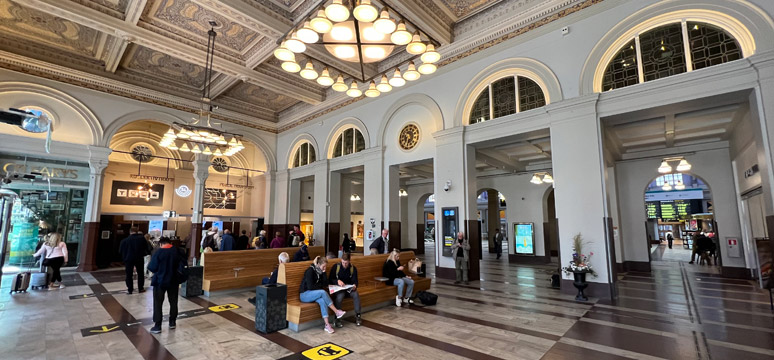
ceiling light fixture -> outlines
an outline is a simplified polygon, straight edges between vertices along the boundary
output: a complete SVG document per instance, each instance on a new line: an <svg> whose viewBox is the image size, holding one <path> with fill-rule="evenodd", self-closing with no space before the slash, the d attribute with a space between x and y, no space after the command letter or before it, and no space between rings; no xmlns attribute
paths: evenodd
<svg viewBox="0 0 774 360"><path fill-rule="evenodd" d="M541 184L542 182L542 181L538 174L533 174L532 178L531 178L530 182L534 184Z"/></svg>
<svg viewBox="0 0 774 360"><path fill-rule="evenodd" d="M365 91L365 95L368 97L377 97L380 95L380 91L376 88L376 85L374 81L372 80L369 86L369 89Z"/></svg>
<svg viewBox="0 0 774 360"><path fill-rule="evenodd" d="M360 201L361 199L359 195L357 194L352 194L350 198L351 201Z"/></svg>
<svg viewBox="0 0 774 360"><path fill-rule="evenodd" d="M692 166L691 164L686 161L688 160L683 159L682 158L676 168L677 171L680 172L686 172L691 170Z"/></svg>
<svg viewBox="0 0 774 360"><path fill-rule="evenodd" d="M316 80L320 86L330 86L336 91L358 94L358 90L346 85L345 80L366 84L373 82L375 88L368 87L367 96L375 97L394 88L405 85L406 80L411 81L418 80L421 76L435 73L438 67L435 63L439 61L442 56L435 50L440 44L393 8L389 8L385 0L322 0L316 8L310 9L310 15L300 19L278 42L279 46L274 52L275 57L280 60L282 69L289 72L296 73L308 80ZM402 74L398 71L390 77L384 73L374 73L380 66L364 66L365 64L378 63L386 59L393 54L395 49L403 46L412 57L396 61L396 67L406 66L406 71ZM318 47L331 54L335 59L360 64L358 76L350 72L358 67L340 67L316 55L320 52L306 52L309 47ZM307 63L302 67L293 54L304 53ZM342 76L341 82L333 80L330 74L332 69ZM312 61L320 64L328 72L318 73Z"/></svg>
<svg viewBox="0 0 774 360"><path fill-rule="evenodd" d="M553 183L554 181L551 175L547 173L546 173L543 178L542 181L545 183Z"/></svg>
<svg viewBox="0 0 774 360"><path fill-rule="evenodd" d="M172 150L178 150L182 152L190 152L197 154L211 155L213 152L210 147L219 155L225 154L230 156L244 149L240 139L241 135L214 128L211 123L211 118L214 107L211 101L211 92L215 39L217 35L214 29L217 25L215 21L210 21L211 28L208 32L208 42L205 62L204 81L201 106L198 118L194 118L193 123L173 123L159 142L159 146ZM295 58L292 53L288 54L286 48L281 47L275 51L275 56L291 59ZM230 142L225 141L228 136ZM287 63L296 64L286 61L283 65ZM179 147L178 142L183 142ZM200 147L204 148L203 152Z"/></svg>
<svg viewBox="0 0 774 360"><path fill-rule="evenodd" d="M686 187L682 180L678 180L674 187L677 190L684 190Z"/></svg>
<svg viewBox="0 0 774 360"><path fill-rule="evenodd" d="M407 197L408 195L408 194L405 189L400 189L399 192L399 197Z"/></svg>
<svg viewBox="0 0 774 360"><path fill-rule="evenodd" d="M545 183L547 184L551 184L555 181L554 180L550 173L546 172L536 172L538 173L533 173L533 175L530 181L532 183L538 185Z"/></svg>
<svg viewBox="0 0 774 360"><path fill-rule="evenodd" d="M670 173L672 172L672 168L665 159L661 164L658 169L658 172L663 174Z"/></svg>
<svg viewBox="0 0 774 360"><path fill-rule="evenodd" d="M357 82L353 81L349 90L346 91L346 94L351 97L356 98L361 96L362 95L362 91L358 89Z"/></svg>
<svg viewBox="0 0 774 360"><path fill-rule="evenodd" d="M666 181L662 187L662 190L667 191L671 191L672 189L672 185L667 182Z"/></svg>

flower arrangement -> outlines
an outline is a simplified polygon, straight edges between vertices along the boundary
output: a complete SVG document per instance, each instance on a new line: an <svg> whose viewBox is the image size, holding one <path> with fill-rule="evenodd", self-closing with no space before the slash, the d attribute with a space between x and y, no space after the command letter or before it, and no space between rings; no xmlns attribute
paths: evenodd
<svg viewBox="0 0 774 360"><path fill-rule="evenodd" d="M584 244L588 244L583 240L581 234L579 233L573 237L573 257L568 266L561 269L567 274L574 273L588 273L597 278L597 274L591 265L590 260L595 253L591 252L587 255L583 253L582 249Z"/></svg>

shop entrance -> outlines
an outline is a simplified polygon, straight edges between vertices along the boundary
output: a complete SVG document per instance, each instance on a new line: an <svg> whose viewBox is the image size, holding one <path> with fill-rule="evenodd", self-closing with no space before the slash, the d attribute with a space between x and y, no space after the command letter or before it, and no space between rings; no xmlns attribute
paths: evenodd
<svg viewBox="0 0 774 360"><path fill-rule="evenodd" d="M685 173L669 173L653 179L646 188L644 198L647 216L646 223L646 232L648 240L651 261L665 261L700 262L704 265L717 266L720 259L719 245L717 239L717 223L715 222L713 204L709 186L701 178Z"/></svg>
<svg viewBox="0 0 774 360"><path fill-rule="evenodd" d="M483 250L482 256L498 254L494 238L498 228L503 237L501 244L500 255L505 254L505 261L507 261L509 238L509 234L506 213L507 209L507 204L505 196L500 192L494 189L483 189L478 191L477 202L477 214L480 231L481 241L481 246Z"/></svg>

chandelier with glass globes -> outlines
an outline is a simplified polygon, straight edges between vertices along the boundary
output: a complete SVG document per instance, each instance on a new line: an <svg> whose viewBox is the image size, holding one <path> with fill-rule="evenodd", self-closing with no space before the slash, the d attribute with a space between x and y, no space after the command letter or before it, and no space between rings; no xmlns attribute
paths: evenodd
<svg viewBox="0 0 774 360"><path fill-rule="evenodd" d="M216 33L214 29L217 23L210 20L211 28L208 32L208 43L206 57L201 107L199 115L190 125L176 122L172 124L159 143L160 146L172 150L197 154L221 156L231 156L244 149L240 135L214 128L211 124L211 117L214 106L211 102L211 93L212 71Z"/></svg>
<svg viewBox="0 0 774 360"><path fill-rule="evenodd" d="M376 97L397 87L405 85L407 81L414 81L437 70L437 63L442 56L435 50L438 43L425 34L423 35L417 27L398 14L395 10L389 8L383 0L378 2L369 0L325 0L314 10L279 42L279 46L274 52L274 56L282 62L281 66L285 71L298 74L305 79L316 81L320 86L329 87L338 92L345 92L348 96L356 98L361 96ZM336 58L341 60L360 64L361 76L354 76L310 57L306 54L306 62L303 67L296 59L296 55L305 53L309 46L321 46ZM385 59L400 47L413 56L387 73L380 73L372 77L367 77L364 64L374 63ZM359 83L368 83L368 88L364 93L359 89ZM345 75L352 79L349 85L345 82ZM401 64L406 64L405 72L401 72L400 68ZM337 71L338 75L334 79L332 69Z"/></svg>

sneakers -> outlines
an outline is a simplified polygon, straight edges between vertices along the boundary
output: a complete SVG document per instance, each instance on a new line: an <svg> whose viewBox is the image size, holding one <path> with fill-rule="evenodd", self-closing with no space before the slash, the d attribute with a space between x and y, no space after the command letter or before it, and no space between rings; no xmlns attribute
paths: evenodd
<svg viewBox="0 0 774 360"><path fill-rule="evenodd" d="M337 319L341 319L346 313L346 312L342 310L338 310L335 312L336 318Z"/></svg>
<svg viewBox="0 0 774 360"><path fill-rule="evenodd" d="M410 298L404 298L403 301L406 304L414 304L414 301Z"/></svg>
<svg viewBox="0 0 774 360"><path fill-rule="evenodd" d="M330 334L332 334L336 331L329 325L326 325L324 328L325 331Z"/></svg>
<svg viewBox="0 0 774 360"><path fill-rule="evenodd" d="M400 307L402 303L401 298L400 296L396 296L396 301L395 299L396 306Z"/></svg>
<svg viewBox="0 0 774 360"><path fill-rule="evenodd" d="M58 288L60 289L64 289L66 286L64 284L60 283Z"/></svg>
<svg viewBox="0 0 774 360"><path fill-rule="evenodd" d="M340 319L336 319L334 323L334 326L337 328L342 328L343 326L343 324L341 320Z"/></svg>
<svg viewBox="0 0 774 360"><path fill-rule="evenodd" d="M156 324L150 329L150 333L155 334L160 334L161 332L161 326L160 324Z"/></svg>
<svg viewBox="0 0 774 360"><path fill-rule="evenodd" d="M169 329L175 329L176 327L176 323L172 322L170 322L169 325Z"/></svg>
<svg viewBox="0 0 774 360"><path fill-rule="evenodd" d="M356 319L356 324L357 326L361 326L362 324L362 319L360 314L357 314Z"/></svg>

